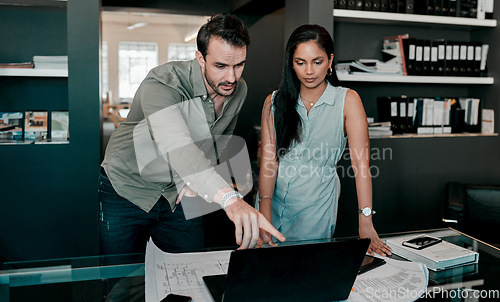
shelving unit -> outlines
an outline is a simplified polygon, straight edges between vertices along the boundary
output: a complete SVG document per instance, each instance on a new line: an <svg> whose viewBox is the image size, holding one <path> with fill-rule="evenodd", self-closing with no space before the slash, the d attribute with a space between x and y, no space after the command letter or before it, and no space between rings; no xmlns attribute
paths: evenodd
<svg viewBox="0 0 500 302"><path fill-rule="evenodd" d="M45 78L68 78L68 69L52 69L18 68L0 68L0 76L5 77L22 77ZM42 144L49 145L65 145L69 144L69 141L52 141L47 141L40 142L30 141L24 141L21 143L13 141L14 142L0 142L0 146L8 146L31 145L38 145Z"/></svg>
<svg viewBox="0 0 500 302"><path fill-rule="evenodd" d="M68 77L68 70L58 69L44 69L12 68L0 68L0 76L9 76L32 77Z"/></svg>
<svg viewBox="0 0 500 302"><path fill-rule="evenodd" d="M370 137L370 139L395 139L416 138L435 138L456 137L498 137L498 133L489 134L481 133L456 133L454 134L406 134L396 135L386 136L374 137Z"/></svg>
<svg viewBox="0 0 500 302"><path fill-rule="evenodd" d="M455 84L459 85L466 84L483 84L487 85L494 84L494 77L458 77L426 76L409 76L387 75L375 75L367 73L368 74L338 74L338 78L342 81L357 82L370 82L393 83L409 83L432 84Z"/></svg>
<svg viewBox="0 0 500 302"><path fill-rule="evenodd" d="M435 35L441 31L454 34L463 38L450 38L460 40L481 39L472 34L462 34L480 29L484 32L496 28L498 20L482 20L469 18L434 16L366 11L338 9L333 9L334 22L340 27L349 27L358 34L362 31L360 28L371 30L368 26L374 25L384 30L380 35L380 39L387 35L393 35L399 30L403 33L414 31L420 32L421 37L425 37L429 29L433 29ZM363 73L350 74L344 73L338 73L339 81L349 82L348 86L353 86L358 93L371 94L365 102L369 102L377 96L383 95L378 92L373 92L381 88L373 86L377 83L385 86L389 85L402 94L412 95L401 87L408 87L408 90L416 91L417 87L421 87L421 95L426 95L429 90L434 91L438 90L439 95L462 95L469 92L473 87L491 86L495 84L495 77L467 77L445 76L414 76L386 75ZM348 38L349 44L359 52L364 51L356 39L362 40L364 44L372 48L377 38L365 32L353 39L346 35L339 39L334 38L337 46ZM372 139L398 138L447 137L466 137L477 136L494 137L498 134L465 133L463 134L450 134L424 135L410 134L378 137ZM461 91L456 94L443 91L455 91ZM363 53L363 57L371 57L370 54ZM389 91L383 93L398 95ZM374 104L368 104L368 107L374 108ZM491 50L489 56L494 56ZM442 90L435 87L444 87ZM375 54L373 48L371 55ZM394 83L401 85L390 85Z"/></svg>
<svg viewBox="0 0 500 302"><path fill-rule="evenodd" d="M11 232L3 232L0 236L0 254L3 258L11 260L49 259L98 254L98 237L95 216L97 209L97 181L100 159L100 95L99 88L100 0L80 1L76 0L60 1L23 1L28 5L0 5L0 18L2 22L0 36L5 43L0 48L1 62L28 62L36 55L53 56L68 55L68 70L24 69L0 69L0 112L23 112L28 110L69 111L70 142L64 142L0 145L0 156L4 173L0 187L3 202L0 208L0 229L7 230L13 225L23 225L27 228L17 228ZM52 4L56 2L58 6L43 6L44 2ZM28 190L34 194L24 194Z"/></svg>
<svg viewBox="0 0 500 302"><path fill-rule="evenodd" d="M429 24L437 25L456 26L479 27L497 27L497 20L482 20L470 18L439 16L432 16L413 14L387 13L385 12L375 12L352 10L337 9L333 11L333 15L336 21L345 22L356 22L379 23L392 24L402 22L400 23L413 24L420 24L425 26L429 26Z"/></svg>

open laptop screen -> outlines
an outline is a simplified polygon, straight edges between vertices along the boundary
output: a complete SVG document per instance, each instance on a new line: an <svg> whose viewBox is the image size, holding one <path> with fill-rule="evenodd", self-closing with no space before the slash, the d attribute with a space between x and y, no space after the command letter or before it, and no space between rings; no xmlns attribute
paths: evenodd
<svg viewBox="0 0 500 302"><path fill-rule="evenodd" d="M204 277L205 282L210 291L216 293L218 288L219 295L213 295L214 301L219 302L221 289L223 285L223 302L269 301L330 301L347 299L369 245L370 239L360 239L347 241L283 246L257 249L239 250L232 252L227 276L224 284L224 277Z"/></svg>

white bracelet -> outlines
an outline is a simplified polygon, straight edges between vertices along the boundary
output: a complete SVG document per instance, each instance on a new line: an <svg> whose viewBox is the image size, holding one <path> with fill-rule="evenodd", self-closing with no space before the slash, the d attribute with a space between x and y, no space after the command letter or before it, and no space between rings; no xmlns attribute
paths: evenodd
<svg viewBox="0 0 500 302"><path fill-rule="evenodd" d="M230 191L226 193L225 193L222 198L220 204L223 210L225 210L225 207L228 200L234 197L243 198L243 197L239 192L235 191Z"/></svg>

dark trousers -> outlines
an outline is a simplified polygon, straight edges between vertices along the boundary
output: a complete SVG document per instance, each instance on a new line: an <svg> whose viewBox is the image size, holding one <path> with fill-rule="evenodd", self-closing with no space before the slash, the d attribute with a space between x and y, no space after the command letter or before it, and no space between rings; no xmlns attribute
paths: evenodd
<svg viewBox="0 0 500 302"><path fill-rule="evenodd" d="M151 236L158 247L164 251L171 252L198 251L204 247L204 239L203 226L201 217L185 220L181 202L173 213L168 202L162 195L149 214L126 199L118 195L111 184L102 166L99 178L99 200L100 204L99 217L100 248L103 255L145 252L147 239Z"/></svg>

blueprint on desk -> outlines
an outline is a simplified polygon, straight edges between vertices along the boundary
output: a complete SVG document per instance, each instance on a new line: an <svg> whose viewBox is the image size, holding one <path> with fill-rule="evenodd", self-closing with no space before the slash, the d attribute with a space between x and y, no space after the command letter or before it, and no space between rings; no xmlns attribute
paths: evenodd
<svg viewBox="0 0 500 302"><path fill-rule="evenodd" d="M193 297L192 298L194 302L199 302L212 301L211 297L204 283L202 277L208 275L226 274L229 263L230 254L232 250L219 251L213 252L187 253L169 253L161 251L150 239L147 245L145 266L145 294L147 302L159 302L170 293Z"/></svg>

